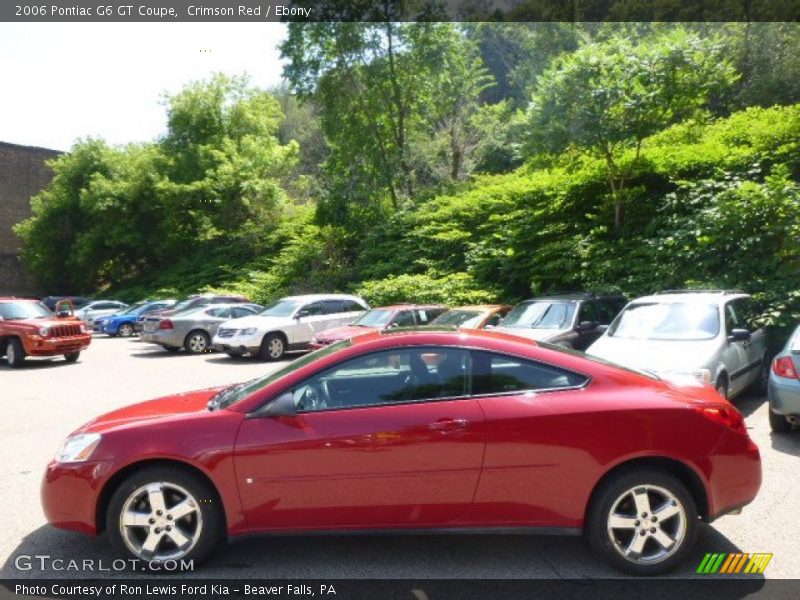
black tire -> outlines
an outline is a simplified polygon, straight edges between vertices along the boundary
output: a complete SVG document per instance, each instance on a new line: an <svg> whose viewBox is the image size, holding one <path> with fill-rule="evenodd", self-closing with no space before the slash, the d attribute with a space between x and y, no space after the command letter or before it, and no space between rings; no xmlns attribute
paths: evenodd
<svg viewBox="0 0 800 600"><path fill-rule="evenodd" d="M665 471L646 467L623 470L602 481L592 497L585 528L585 533L592 548L603 558L617 569L637 575L652 576L672 570L685 560L691 552L697 537L699 520L695 500L681 481ZM647 513L644 518L634 509L635 514L630 517L638 524L630 529L615 529L613 539L608 527L609 520L615 505L631 491L654 490L657 498L659 489L668 491L677 502L676 506L683 507L682 515L664 518L665 528L661 530L661 523L653 523L654 513ZM684 532L674 548L661 558L655 557L649 562L626 557L619 547L629 545L630 541L640 536L646 540L641 556L647 557L650 550L657 551L661 546L653 534L676 530L682 518Z"/></svg>
<svg viewBox="0 0 800 600"><path fill-rule="evenodd" d="M286 350L286 341L284 337L276 333L270 333L264 337L259 351L259 355L263 360L270 361L276 361L280 360L285 356Z"/></svg>
<svg viewBox="0 0 800 600"><path fill-rule="evenodd" d="M728 380L727 375L723 373L718 378L715 384L715 388L720 395L724 398L728 399L729 389L728 384Z"/></svg>
<svg viewBox="0 0 800 600"><path fill-rule="evenodd" d="M207 559L216 548L225 535L225 521L223 508L213 487L204 479L187 470L176 467L149 467L135 472L121 483L111 497L105 517L106 532L115 551L127 559L138 559L141 563L136 570L143 566L149 569L149 561L153 560L157 563L172 559L180 561L193 561L196 565ZM131 529L128 536L123 535L122 514L129 499L139 512L144 506L153 521ZM162 496L165 500L165 510L157 517L152 506L147 499L135 504L132 499L143 493L147 498L151 496L141 489L150 485L156 485L163 490ZM164 538L156 548L155 559L146 554L138 553L130 546L156 532ZM193 512L185 517L172 519L169 510L176 507L181 499L181 493L172 493L177 487L191 495ZM172 540L172 534L165 531L168 526L191 540L193 544L185 551L180 550ZM178 557L165 556L170 551L185 553ZM158 550L164 555L159 557Z"/></svg>
<svg viewBox="0 0 800 600"><path fill-rule="evenodd" d="M781 434L790 432L792 428L791 425L784 415L776 413L769 407L769 422L772 432Z"/></svg>
<svg viewBox="0 0 800 600"><path fill-rule="evenodd" d="M182 348L180 346L162 345L161 345L164 350L173 353L178 351Z"/></svg>
<svg viewBox="0 0 800 600"><path fill-rule="evenodd" d="M768 393L768 387L771 362L767 354L765 353L762 358L761 365L760 365L758 378L751 384L750 389L751 392L760 396L766 396Z"/></svg>
<svg viewBox="0 0 800 600"><path fill-rule="evenodd" d="M133 325L129 323L124 323L119 326L117 334L120 337L131 337L135 332Z"/></svg>
<svg viewBox="0 0 800 600"><path fill-rule="evenodd" d="M80 351L76 352L74 352L65 354L64 357L67 363L73 363L77 362L80 356Z"/></svg>
<svg viewBox="0 0 800 600"><path fill-rule="evenodd" d="M207 332L200 330L192 330L186 337L184 341L184 349L191 354L199 354L207 352L209 350L211 343L211 339Z"/></svg>
<svg viewBox="0 0 800 600"><path fill-rule="evenodd" d="M19 368L24 365L26 354L24 347L18 338L10 338L7 343L5 353L7 363L10 368Z"/></svg>

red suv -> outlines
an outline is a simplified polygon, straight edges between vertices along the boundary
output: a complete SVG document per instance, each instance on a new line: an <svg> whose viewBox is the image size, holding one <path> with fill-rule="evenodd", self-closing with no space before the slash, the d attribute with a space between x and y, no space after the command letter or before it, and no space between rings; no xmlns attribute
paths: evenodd
<svg viewBox="0 0 800 600"><path fill-rule="evenodd" d="M13 368L21 367L27 356L44 357L63 355L68 362L77 362L80 352L89 346L92 337L85 324L74 315L72 304L67 301L60 301L56 306L55 314L39 301L27 299L0 297L0 357L5 356L8 365Z"/></svg>

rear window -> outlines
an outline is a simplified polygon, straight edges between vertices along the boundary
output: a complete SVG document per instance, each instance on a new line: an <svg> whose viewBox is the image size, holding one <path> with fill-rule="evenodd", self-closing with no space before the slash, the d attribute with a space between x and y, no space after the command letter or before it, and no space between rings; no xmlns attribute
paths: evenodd
<svg viewBox="0 0 800 600"><path fill-rule="evenodd" d="M576 387L585 384L587 380L585 376L549 365L516 357L476 350L473 354L473 393L478 395L511 393L522 391L530 391Z"/></svg>

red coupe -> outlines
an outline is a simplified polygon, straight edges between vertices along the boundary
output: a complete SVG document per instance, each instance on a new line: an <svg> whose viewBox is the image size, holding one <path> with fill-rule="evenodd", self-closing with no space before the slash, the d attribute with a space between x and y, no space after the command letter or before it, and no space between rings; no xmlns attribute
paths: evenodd
<svg viewBox="0 0 800 600"><path fill-rule="evenodd" d="M619 568L638 574L655 574L672 568L690 553L700 523L739 510L754 499L761 482L760 456L738 411L711 388L700 384L680 387L652 375L593 360L580 353L503 334L475 330L437 331L400 330L370 333L314 352L263 378L230 387L192 392L125 407L93 420L70 436L46 471L41 494L45 512L52 525L96 535L105 530L115 548L126 557L150 561L177 559L202 561L225 536L315 531L416 530L532 531L585 535L594 549Z"/></svg>

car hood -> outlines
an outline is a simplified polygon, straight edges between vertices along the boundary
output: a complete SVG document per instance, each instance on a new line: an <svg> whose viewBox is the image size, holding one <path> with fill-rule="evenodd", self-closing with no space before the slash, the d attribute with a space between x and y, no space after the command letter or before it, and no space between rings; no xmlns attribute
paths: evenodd
<svg viewBox="0 0 800 600"><path fill-rule="evenodd" d="M560 336L565 332L565 330L553 329L541 329L525 327L508 327L498 326L490 330L535 340L538 341L548 341Z"/></svg>
<svg viewBox="0 0 800 600"><path fill-rule="evenodd" d="M379 329L375 327L359 326L343 326L327 330L316 335L316 339L334 342L350 338Z"/></svg>
<svg viewBox="0 0 800 600"><path fill-rule="evenodd" d="M587 349L588 354L628 367L657 372L684 371L707 367L719 345L718 340L666 341L616 338L607 336L603 336Z"/></svg>
<svg viewBox="0 0 800 600"><path fill-rule="evenodd" d="M77 432L92 432L101 433L114 429L122 428L132 425L147 422L171 419L194 413L206 412L208 402L214 395L227 386L210 388L163 397L123 407L97 417L80 428Z"/></svg>
<svg viewBox="0 0 800 600"><path fill-rule="evenodd" d="M261 329L279 327L290 325L294 323L294 319L287 317L278 317L253 315L251 316L243 317L226 321L220 324L220 328L230 328L241 329L252 328Z"/></svg>
<svg viewBox="0 0 800 600"><path fill-rule="evenodd" d="M36 330L42 327L50 327L68 325L79 325L83 323L83 320L77 317L68 317L60 318L56 317L37 319L10 319L6 321L8 324L21 325Z"/></svg>

